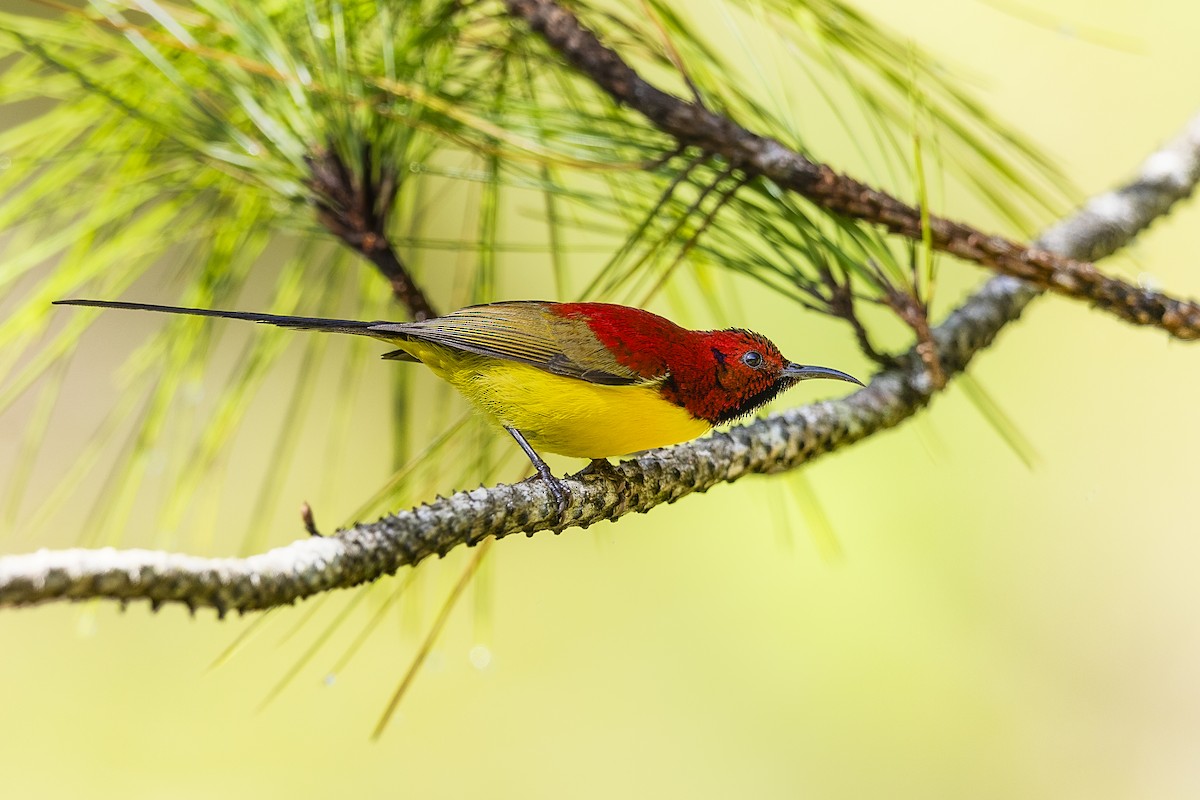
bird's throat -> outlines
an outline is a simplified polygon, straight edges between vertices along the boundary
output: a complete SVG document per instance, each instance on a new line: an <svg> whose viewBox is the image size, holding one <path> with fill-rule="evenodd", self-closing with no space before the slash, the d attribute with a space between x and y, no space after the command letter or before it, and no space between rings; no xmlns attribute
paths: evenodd
<svg viewBox="0 0 1200 800"><path fill-rule="evenodd" d="M774 399L796 383L794 379L781 378L763 389L747 395L742 395L724 390L719 386L701 388L694 383L681 388L678 381L673 375L662 383L659 390L664 399L687 410L692 416L712 426L726 424L747 416Z"/></svg>

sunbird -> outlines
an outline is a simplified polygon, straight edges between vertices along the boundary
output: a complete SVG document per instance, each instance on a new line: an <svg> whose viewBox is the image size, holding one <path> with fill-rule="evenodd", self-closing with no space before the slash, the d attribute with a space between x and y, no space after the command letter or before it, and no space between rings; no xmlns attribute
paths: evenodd
<svg viewBox="0 0 1200 800"><path fill-rule="evenodd" d="M357 321L190 308L117 301L70 299L56 304L150 311L253 321L288 328L363 335L380 339L397 348L382 355L384 359L423 363L514 437L557 502L560 516L569 504L567 492L537 451L598 460L692 440L718 425L745 417L800 381L821 378L863 384L851 375L834 369L790 362L766 336L743 329L692 331L645 310L615 304L588 302L510 301L471 306L446 315L415 322Z"/></svg>

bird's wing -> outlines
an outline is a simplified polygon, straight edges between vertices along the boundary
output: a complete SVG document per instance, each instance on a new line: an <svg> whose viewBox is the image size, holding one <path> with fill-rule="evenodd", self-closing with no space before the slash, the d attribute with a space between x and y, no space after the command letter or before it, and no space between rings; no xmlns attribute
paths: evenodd
<svg viewBox="0 0 1200 800"><path fill-rule="evenodd" d="M523 301L490 304L468 307L444 316L413 323L385 323L371 326L371 335L394 333L397 339L414 339L481 355L529 364L552 373L606 385L629 385L660 380L666 375L642 375L621 364L593 333L583 319L561 317L554 313L552 302Z"/></svg>

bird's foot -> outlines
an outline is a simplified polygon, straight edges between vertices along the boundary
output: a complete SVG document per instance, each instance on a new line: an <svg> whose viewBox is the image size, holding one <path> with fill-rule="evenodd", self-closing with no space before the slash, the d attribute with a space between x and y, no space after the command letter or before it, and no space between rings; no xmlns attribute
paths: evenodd
<svg viewBox="0 0 1200 800"><path fill-rule="evenodd" d="M570 492L566 485L552 474L548 466L542 464L537 469L538 474L551 494L556 499L559 522L565 521L565 516L570 500Z"/></svg>
<svg viewBox="0 0 1200 800"><path fill-rule="evenodd" d="M505 426L506 429L526 454L539 476L545 484L557 503L558 521L559 525L553 529L557 532L561 531L569 501L569 491L566 486L553 475L549 467L530 445L523 434L513 426Z"/></svg>

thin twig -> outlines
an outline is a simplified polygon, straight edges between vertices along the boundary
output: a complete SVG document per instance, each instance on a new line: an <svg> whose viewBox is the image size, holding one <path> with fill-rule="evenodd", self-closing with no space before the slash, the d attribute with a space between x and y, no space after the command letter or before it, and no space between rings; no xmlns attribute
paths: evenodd
<svg viewBox="0 0 1200 800"><path fill-rule="evenodd" d="M302 522L306 531L310 536L317 537L321 537L322 535L316 525L312 509L308 502L302 502L300 513Z"/></svg>
<svg viewBox="0 0 1200 800"><path fill-rule="evenodd" d="M386 162L380 165L376 176L371 147L364 143L360 149L361 173L354 173L332 146L309 156L309 187L313 192L317 216L322 225L346 244L369 260L389 282L394 296L408 311L411 318L417 321L437 316L433 306L404 264L389 240L386 229L399 184L396 169Z"/></svg>
<svg viewBox="0 0 1200 800"><path fill-rule="evenodd" d="M1091 263L1046 249L1022 244L943 217L921 214L919 209L810 159L772 138L753 133L728 118L663 91L641 78L617 53L607 47L569 11L550 0L504 0L509 13L525 21L546 42L620 104L626 105L644 115L660 130L683 144L695 146L752 175L762 175L831 211L882 226L888 231L919 241L928 238L933 247L1058 294L1084 300L1131 323L1159 327L1181 340L1200 340L1200 303L1175 298L1102 274Z"/></svg>
<svg viewBox="0 0 1200 800"><path fill-rule="evenodd" d="M916 288L906 291L890 279L877 262L868 260L866 266L873 274L874 281L880 288L882 303L891 309L897 317L914 331L916 343L913 349L925 366L930 380L935 391L944 388L947 379L941 365L936 342L934 338L928 314L928 307L916 294Z"/></svg>
<svg viewBox="0 0 1200 800"><path fill-rule="evenodd" d="M845 274L845 281L838 281L831 268L826 263L817 263L816 267L824 282L830 291L830 297L823 298L829 313L846 321L854 332L861 352L873 361L883 367L893 367L897 365L896 357L882 352L875 347L865 326L858 314L854 293L851 284L850 276Z"/></svg>

